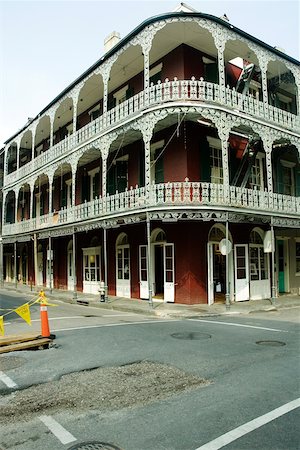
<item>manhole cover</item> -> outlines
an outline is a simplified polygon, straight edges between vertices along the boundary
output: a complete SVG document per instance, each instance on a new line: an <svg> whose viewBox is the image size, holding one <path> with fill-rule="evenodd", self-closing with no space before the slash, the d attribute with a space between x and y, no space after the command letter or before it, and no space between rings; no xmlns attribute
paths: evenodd
<svg viewBox="0 0 300 450"><path fill-rule="evenodd" d="M261 345L277 347L281 346L285 346L286 344L286 343L281 341L267 340L263 340L261 341L257 341L256 344Z"/></svg>
<svg viewBox="0 0 300 450"><path fill-rule="evenodd" d="M25 362L25 358L13 356L1 356L0 359L0 370L2 370L2 371L14 369L20 367Z"/></svg>
<svg viewBox="0 0 300 450"><path fill-rule="evenodd" d="M68 449L70 450L122 450L122 449L112 444L101 442L86 442L84 443L80 443L73 446Z"/></svg>
<svg viewBox="0 0 300 450"><path fill-rule="evenodd" d="M180 333L175 333L171 334L171 337L178 339L187 340L198 340L207 339L211 338L211 335L206 333L196 332L184 332Z"/></svg>

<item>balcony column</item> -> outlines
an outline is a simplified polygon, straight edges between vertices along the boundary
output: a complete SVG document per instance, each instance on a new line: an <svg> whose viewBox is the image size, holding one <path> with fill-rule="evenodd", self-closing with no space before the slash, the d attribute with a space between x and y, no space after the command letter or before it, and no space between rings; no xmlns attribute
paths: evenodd
<svg viewBox="0 0 300 450"><path fill-rule="evenodd" d="M261 72L261 76L262 90L263 100L264 116L267 117L268 115L268 108L269 104L268 99L267 75L268 60L266 60L266 56L265 56L264 52L262 52L256 51L257 55Z"/></svg>
<svg viewBox="0 0 300 450"><path fill-rule="evenodd" d="M14 244L14 279L15 287L17 290L18 285L17 268L17 241L15 241Z"/></svg>
<svg viewBox="0 0 300 450"><path fill-rule="evenodd" d="M53 189L53 184L54 174L52 173L53 174L49 174L48 178L49 182L49 201L48 210L48 214L51 214L52 212L52 201L53 193L52 195Z"/></svg>
<svg viewBox="0 0 300 450"><path fill-rule="evenodd" d="M54 120L55 112L53 111L51 111L50 115L49 113L50 121L50 149L53 145L53 140L54 124Z"/></svg>
<svg viewBox="0 0 300 450"><path fill-rule="evenodd" d="M230 128L230 124L229 126L225 126L223 125L227 123L227 118L226 114L222 114L220 118L216 123L218 131L219 138L221 139L222 151L222 156L223 178L223 182L224 192L225 194L227 190L228 192L229 184L229 176L228 153L228 143Z"/></svg>
<svg viewBox="0 0 300 450"><path fill-rule="evenodd" d="M273 194L273 184L272 163L272 147L273 141L271 136L263 136L262 134L261 138L263 142L263 146L265 151L266 159L266 165L267 185L267 189L269 194Z"/></svg>
<svg viewBox="0 0 300 450"><path fill-rule="evenodd" d="M108 83L109 81L111 68L113 61L107 61L109 62L103 64L100 69L100 72L102 76L103 82L103 125L106 126L107 120L106 116L107 112L108 104Z"/></svg>
<svg viewBox="0 0 300 450"><path fill-rule="evenodd" d="M6 200L8 192L3 192L2 205L2 228L0 229L3 229L3 227L6 221Z"/></svg>
<svg viewBox="0 0 300 450"><path fill-rule="evenodd" d="M224 52L226 43L225 38L220 35L214 35L215 44L218 52L218 72L219 78L220 100L223 104L225 101L225 90L226 86L225 75Z"/></svg>
<svg viewBox="0 0 300 450"><path fill-rule="evenodd" d="M5 175L9 174L8 173L8 147L9 149L8 144L6 147L5 145L4 158L4 176L3 185L5 185Z"/></svg>
<svg viewBox="0 0 300 450"><path fill-rule="evenodd" d="M72 192L72 196L71 203L72 207L74 207L76 203L76 168L72 167L72 186L71 184Z"/></svg>
<svg viewBox="0 0 300 450"><path fill-rule="evenodd" d="M150 50L152 42L151 43L151 39L150 42L146 43L142 46L142 50L144 57L144 101L145 105L148 105L149 101L149 74L150 70L149 68L150 64L149 59Z"/></svg>
<svg viewBox="0 0 300 450"><path fill-rule="evenodd" d="M18 193L17 188L15 191L14 189L15 195L15 218L14 223L17 223L17 219L18 207Z"/></svg>
<svg viewBox="0 0 300 450"><path fill-rule="evenodd" d="M106 199L105 198L107 194L107 161L111 142L107 139L104 138L104 139L100 141L101 154L102 162L102 199ZM103 207L106 204L104 203Z"/></svg>
<svg viewBox="0 0 300 450"><path fill-rule="evenodd" d="M16 168L18 171L19 167L19 164L20 160L19 162L20 150L20 140L17 144L17 156L16 154L17 160L17 164Z"/></svg>
<svg viewBox="0 0 300 450"><path fill-rule="evenodd" d="M30 219L34 218L33 217L33 207L34 191L34 182L30 184Z"/></svg>
<svg viewBox="0 0 300 450"><path fill-rule="evenodd" d="M77 113L78 97L78 93L77 96L73 98L73 135L75 134L77 126Z"/></svg>
<svg viewBox="0 0 300 450"><path fill-rule="evenodd" d="M35 135L36 127L32 130L32 144L31 157L32 162L34 158L35 139Z"/></svg>

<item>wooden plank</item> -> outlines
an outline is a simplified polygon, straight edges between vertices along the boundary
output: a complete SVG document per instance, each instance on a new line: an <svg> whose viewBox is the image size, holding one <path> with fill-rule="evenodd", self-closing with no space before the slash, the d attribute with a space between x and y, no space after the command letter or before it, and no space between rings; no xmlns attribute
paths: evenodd
<svg viewBox="0 0 300 450"><path fill-rule="evenodd" d="M27 333L29 334L18 335L14 335L2 337L0 339L0 347L3 346L13 343L19 342L23 342L33 340L38 338L38 333Z"/></svg>
<svg viewBox="0 0 300 450"><path fill-rule="evenodd" d="M0 347L0 354L9 352L22 350L43 346L52 342L52 340L48 338L39 338L41 339L37 339L29 341L16 343L7 345Z"/></svg>

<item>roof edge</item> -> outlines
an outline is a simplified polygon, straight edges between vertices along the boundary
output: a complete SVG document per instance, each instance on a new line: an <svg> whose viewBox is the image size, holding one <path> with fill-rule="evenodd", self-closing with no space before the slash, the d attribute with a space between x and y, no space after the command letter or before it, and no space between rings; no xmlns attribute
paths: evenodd
<svg viewBox="0 0 300 450"><path fill-rule="evenodd" d="M209 14L198 12L169 12L150 17L142 22L128 34L117 43L112 49L107 52L69 85L62 91L43 109L28 123L25 125L12 136L3 143L7 144L23 131L32 123L41 116L53 105L70 91L81 81L88 75L101 65L105 61L121 48L147 26L152 24L157 21L164 19L185 17L187 16L191 17L207 19L217 23L245 37L288 61L300 66L300 61L284 53L261 40L238 28L220 18Z"/></svg>

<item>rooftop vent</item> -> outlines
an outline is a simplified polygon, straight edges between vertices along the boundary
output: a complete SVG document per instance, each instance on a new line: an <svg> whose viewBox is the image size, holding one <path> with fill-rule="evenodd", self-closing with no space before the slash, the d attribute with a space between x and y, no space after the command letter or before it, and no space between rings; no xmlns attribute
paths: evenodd
<svg viewBox="0 0 300 450"><path fill-rule="evenodd" d="M220 17L220 19L224 20L228 22L229 22L229 20L228 16L224 13L223 16Z"/></svg>
<svg viewBox="0 0 300 450"><path fill-rule="evenodd" d="M121 38L119 32L114 31L108 35L104 40L104 50L105 54L107 52L119 42Z"/></svg>
<svg viewBox="0 0 300 450"><path fill-rule="evenodd" d="M196 12L198 11L188 5L182 2L172 11L175 12L184 12L191 13Z"/></svg>
<svg viewBox="0 0 300 450"><path fill-rule="evenodd" d="M279 51L283 53L286 53L285 49L281 48L283 47L275 46L274 48Z"/></svg>

